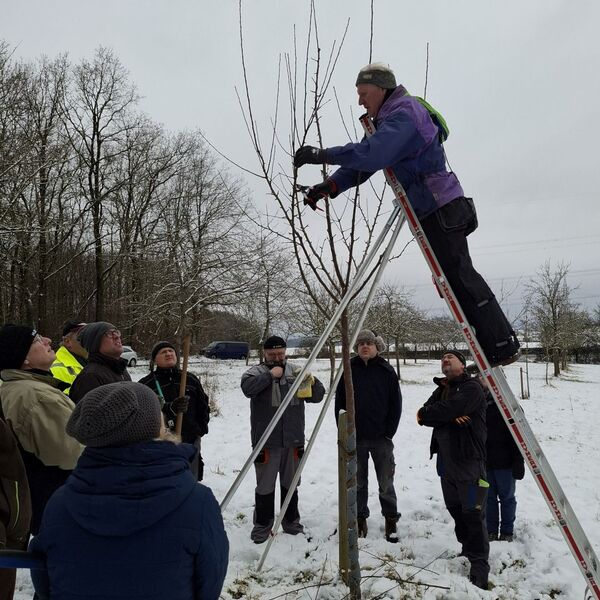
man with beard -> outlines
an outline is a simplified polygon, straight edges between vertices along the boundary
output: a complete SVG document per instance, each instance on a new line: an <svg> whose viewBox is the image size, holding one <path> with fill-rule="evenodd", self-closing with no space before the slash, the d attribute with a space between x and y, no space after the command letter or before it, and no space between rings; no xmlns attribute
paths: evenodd
<svg viewBox="0 0 600 600"><path fill-rule="evenodd" d="M430 450L430 455L437 454L437 471L440 478L445 505L455 522L455 534L462 547L461 555L470 561L470 581L481 589L488 589L489 562L489 544L485 516L487 491L489 486L486 480L486 403L482 387L475 378L470 377L465 370L466 360L462 353L452 350L443 354L441 366L444 378L433 378L438 387L417 413L417 424L433 428Z"/></svg>
<svg viewBox="0 0 600 600"><path fill-rule="evenodd" d="M284 500L304 450L305 402L319 403L323 398L325 389L318 379L309 374L304 380L259 454L255 462L257 485L255 491L255 507L251 539L258 544L265 542L269 537L274 520L275 486L279 474L281 503ZM257 444L294 381L299 371L286 360L286 342L278 336L271 336L264 343L264 363L252 367L243 374L241 382L242 393L251 399L251 438L253 447ZM282 522L283 531L292 535L304 532L298 509L298 492L296 489Z"/></svg>

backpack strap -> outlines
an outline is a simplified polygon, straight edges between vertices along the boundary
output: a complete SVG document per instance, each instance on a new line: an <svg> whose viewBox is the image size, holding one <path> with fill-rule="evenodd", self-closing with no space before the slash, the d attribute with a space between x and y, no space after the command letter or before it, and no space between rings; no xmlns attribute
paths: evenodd
<svg viewBox="0 0 600 600"><path fill-rule="evenodd" d="M414 96L417 101L427 110L434 124L438 127L440 143L444 143L449 136L450 131L448 126L444 118L439 111L438 111L430 104L424 99L418 96Z"/></svg>

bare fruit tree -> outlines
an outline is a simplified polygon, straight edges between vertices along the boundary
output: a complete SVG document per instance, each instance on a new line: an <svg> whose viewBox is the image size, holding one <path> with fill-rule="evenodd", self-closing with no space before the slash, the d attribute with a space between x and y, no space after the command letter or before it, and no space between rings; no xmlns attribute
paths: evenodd
<svg viewBox="0 0 600 600"><path fill-rule="evenodd" d="M546 262L539 270L536 278L527 287L528 292L527 301L528 310L532 318L532 327L537 331L546 355L553 364L555 377L560 376L561 366L561 359L572 346L574 337L577 331L581 330L582 320L577 318L577 308L571 300L571 294L573 290L568 284L567 279L569 266L561 263L553 271L550 262Z"/></svg>
<svg viewBox="0 0 600 600"><path fill-rule="evenodd" d="M250 140L258 161L258 175L270 193L277 209L269 218L266 227L284 240L291 247L306 294L311 300L311 309L319 312L327 323L332 317L332 311L346 294L357 270L371 246L385 212L382 193L362 196L356 187L354 194L326 202L315 212L304 205L303 186L299 185L297 169L292 168L292 158L299 147L309 143L323 147L321 115L325 106L334 99L332 80L342 49L348 25L340 33L340 41L334 41L326 53L321 48L315 4L311 0L306 36L301 43L294 30L292 50L279 57L274 108L268 120L256 112L251 93L252 74L245 58L242 2L239 3L240 41L244 86L239 96ZM338 325L344 367L349 434L354 439L354 398L350 373L350 314L345 310ZM360 584L355 580L350 587L353 597L360 597ZM322 181L328 176L328 169L324 164L319 175ZM270 122L268 129L258 126L258 122ZM356 529L355 510L353 523L349 523L350 528ZM356 131L353 138L349 133L350 140L356 141Z"/></svg>

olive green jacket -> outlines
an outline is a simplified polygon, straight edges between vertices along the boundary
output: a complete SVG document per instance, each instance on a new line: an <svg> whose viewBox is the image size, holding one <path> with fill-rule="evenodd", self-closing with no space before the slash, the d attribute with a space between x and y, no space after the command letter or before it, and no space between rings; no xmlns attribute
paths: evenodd
<svg viewBox="0 0 600 600"><path fill-rule="evenodd" d="M24 370L10 369L0 372L3 383L0 387L0 398L4 414L23 449L33 454L46 466L55 466L65 470L72 470L84 448L81 444L67 434L65 430L67 422L76 405L55 386L57 381L51 376L32 373Z"/></svg>

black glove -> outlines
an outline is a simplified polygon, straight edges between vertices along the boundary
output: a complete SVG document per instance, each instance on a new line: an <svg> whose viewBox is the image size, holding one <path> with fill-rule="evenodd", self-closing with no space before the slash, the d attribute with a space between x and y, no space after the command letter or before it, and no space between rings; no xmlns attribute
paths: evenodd
<svg viewBox="0 0 600 600"><path fill-rule="evenodd" d="M327 180L323 182L310 187L304 197L304 205L308 206L313 210L317 210L317 204L319 200L327 198L334 192L334 186L333 181Z"/></svg>
<svg viewBox="0 0 600 600"><path fill-rule="evenodd" d="M167 403L167 407L170 412L174 415L187 412L188 408L189 400L189 396L185 396L179 397L169 403Z"/></svg>
<svg viewBox="0 0 600 600"><path fill-rule="evenodd" d="M512 471L512 475L515 480L523 480L525 473L525 467L524 460L521 456L513 458Z"/></svg>
<svg viewBox="0 0 600 600"><path fill-rule="evenodd" d="M305 164L322 164L326 162L326 154L325 150L311 146L301 146L296 152L294 158L294 167L299 168Z"/></svg>

